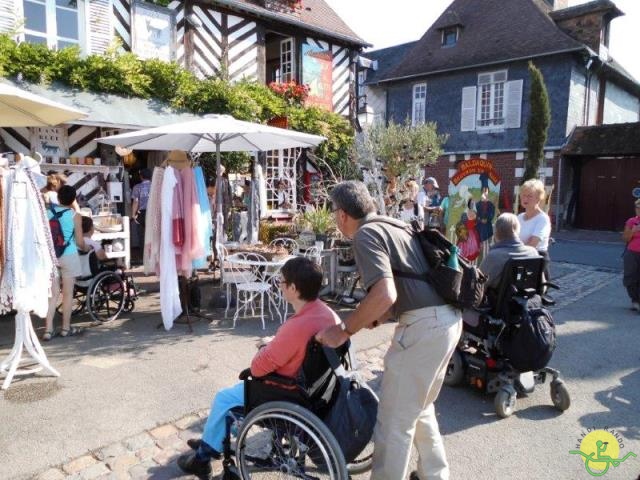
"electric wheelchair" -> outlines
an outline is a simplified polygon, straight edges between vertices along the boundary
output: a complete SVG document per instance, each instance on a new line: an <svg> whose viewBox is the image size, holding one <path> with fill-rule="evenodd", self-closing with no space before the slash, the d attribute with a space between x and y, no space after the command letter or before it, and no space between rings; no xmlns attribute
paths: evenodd
<svg viewBox="0 0 640 480"><path fill-rule="evenodd" d="M102 267L94 251L89 252L79 252L82 271L82 275L76 278L74 288L72 315L80 314L86 311L95 322L105 323L118 317L122 311L128 312L133 311L137 298L137 288L132 276L115 267Z"/></svg>
<svg viewBox="0 0 640 480"><path fill-rule="evenodd" d="M331 406L337 383L334 371L325 355L323 346L312 340L308 345L299 380L273 374L257 378L252 376L249 368L240 373L240 379L244 381L245 397L245 406L232 409L227 413L223 455L223 480L282 478L310 480L320 479L347 480L350 475L365 472L371 467L373 447L372 440L353 462L347 465L337 440L321 419ZM355 356L347 343L335 350L346 370L355 370Z"/></svg>
<svg viewBox="0 0 640 480"><path fill-rule="evenodd" d="M554 304L553 300L545 295L547 288L559 288L553 284L543 280L544 259L539 257L512 258L505 264L498 289L488 291L485 296L486 305L473 312L463 312L463 334L448 366L444 383L450 386L456 386L464 383L473 386L486 393L495 393L494 406L499 417L505 418L511 415L515 410L517 396L533 392L536 385L544 383L551 374L550 391L553 404L560 412L570 407L570 397L559 371L546 366L555 347L555 329L552 319L542 307ZM526 348L507 343L522 329L534 329L535 334L552 339L551 346L540 354ZM532 323L529 314L536 315L545 314L544 322ZM534 369L522 365L537 365Z"/></svg>

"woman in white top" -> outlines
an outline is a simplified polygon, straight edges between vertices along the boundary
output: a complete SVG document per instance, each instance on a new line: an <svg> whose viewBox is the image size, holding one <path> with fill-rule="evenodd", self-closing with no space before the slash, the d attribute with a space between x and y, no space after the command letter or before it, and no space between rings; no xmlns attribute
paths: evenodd
<svg viewBox="0 0 640 480"><path fill-rule="evenodd" d="M550 279L549 272L549 268L550 258L548 252L548 248L551 229L551 224L549 216L541 209L540 204L544 199L545 195L544 185L539 179L532 179L525 182L520 189L520 202L525 211L517 216L520 224L520 239L526 245L536 248L539 254L545 258L544 271L546 280Z"/></svg>
<svg viewBox="0 0 640 480"><path fill-rule="evenodd" d="M424 226L424 209L414 200L410 197L406 197L402 202L401 207L398 214L400 220L410 224L414 221L417 221L421 230Z"/></svg>

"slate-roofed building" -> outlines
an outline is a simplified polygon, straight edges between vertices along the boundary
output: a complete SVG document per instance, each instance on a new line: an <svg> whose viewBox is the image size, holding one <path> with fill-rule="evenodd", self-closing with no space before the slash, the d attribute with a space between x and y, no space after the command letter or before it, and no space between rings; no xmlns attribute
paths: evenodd
<svg viewBox="0 0 640 480"><path fill-rule="evenodd" d="M413 122L436 121L440 132L449 134L444 154L435 166L427 167L428 174L437 177L446 191L447 180L456 172L456 161L478 156L491 160L501 175L503 192L513 193L523 173L526 150L526 126L530 111L528 97L530 82L527 65L530 60L542 71L549 95L552 117L545 153L545 164L540 173L548 185L555 185L552 214L562 216L571 196L578 187L572 183L574 165L565 162L564 171L560 173L560 151L568 136L576 126L634 122L640 119L640 84L608 54L610 21L623 14L611 0L597 0L567 9L567 0L455 0L404 56L369 87L384 91L386 95L386 119L400 122L408 118ZM367 52L367 56L374 58L379 52Z"/></svg>

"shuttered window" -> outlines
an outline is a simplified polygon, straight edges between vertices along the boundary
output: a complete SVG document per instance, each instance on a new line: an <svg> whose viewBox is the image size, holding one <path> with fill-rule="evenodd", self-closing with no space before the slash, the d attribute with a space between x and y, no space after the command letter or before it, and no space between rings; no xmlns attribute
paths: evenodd
<svg viewBox="0 0 640 480"><path fill-rule="evenodd" d="M461 131L490 130L521 127L521 117L523 80L507 81L507 70L478 74L478 86L464 87L462 91L461 124Z"/></svg>
<svg viewBox="0 0 640 480"><path fill-rule="evenodd" d="M84 32L82 21L84 9L84 0L24 0L23 5L25 22L24 29L24 40L31 43L42 43L51 48L61 49L70 46L79 45Z"/></svg>
<svg viewBox="0 0 640 480"><path fill-rule="evenodd" d="M412 125L422 124L425 122L426 106L426 95L427 87L425 83L413 85L412 119Z"/></svg>

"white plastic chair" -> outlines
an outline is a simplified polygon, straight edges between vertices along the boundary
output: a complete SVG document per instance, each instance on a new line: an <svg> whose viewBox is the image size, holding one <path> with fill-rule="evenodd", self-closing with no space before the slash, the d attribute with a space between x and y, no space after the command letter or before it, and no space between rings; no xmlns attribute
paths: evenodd
<svg viewBox="0 0 640 480"><path fill-rule="evenodd" d="M231 264L226 261L229 254L226 248L221 244L217 244L216 247L218 254L220 269L221 284L226 287L226 306L224 316L226 319L230 305L231 291L231 286L239 283L256 281L256 277L251 269L233 270Z"/></svg>
<svg viewBox="0 0 640 480"><path fill-rule="evenodd" d="M235 255L235 259L248 261L257 263L255 265L247 266L239 263L231 262L231 272L236 280L234 283L237 293L236 302L236 310L233 319L233 328L235 328L236 322L242 310L246 317L248 308L251 307L252 316L255 316L255 300L259 299L260 305L260 317L263 330L265 329L264 314L264 307L265 293L270 306L272 301L269 294L272 287L271 283L265 280L264 274L261 270L260 263L265 264L267 260L262 256L254 253L242 252ZM247 271L253 276L253 280L246 281Z"/></svg>

